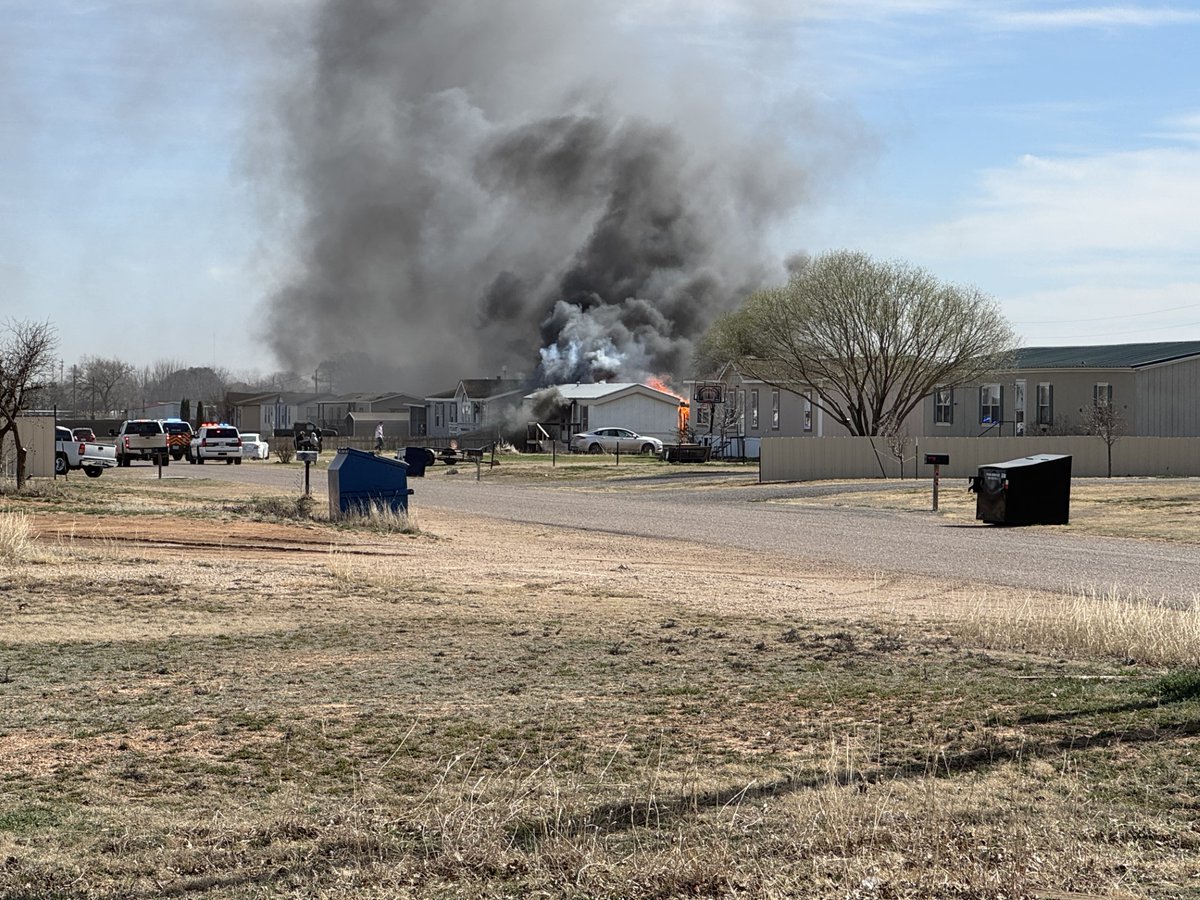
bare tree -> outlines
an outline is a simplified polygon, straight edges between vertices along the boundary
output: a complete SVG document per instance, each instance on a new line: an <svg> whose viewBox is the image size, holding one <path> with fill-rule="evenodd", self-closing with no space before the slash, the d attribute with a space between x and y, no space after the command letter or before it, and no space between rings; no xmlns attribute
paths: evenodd
<svg viewBox="0 0 1200 900"><path fill-rule="evenodd" d="M179 360L163 358L153 361L148 368L146 379L149 385L154 386L162 383L171 378L174 374L187 368L187 364Z"/></svg>
<svg viewBox="0 0 1200 900"><path fill-rule="evenodd" d="M26 480L27 451L22 442L19 431L19 415L30 408L36 395L54 375L58 340L56 332L49 322L40 323L26 321L6 320L0 338L0 444L11 434L15 450L17 488L23 487Z"/></svg>
<svg viewBox="0 0 1200 900"><path fill-rule="evenodd" d="M854 435L877 435L887 420L903 421L937 386L970 382L1002 367L1016 345L1015 334L993 300L974 287L944 284L924 270L897 262L881 263L862 253L838 250L801 263L785 287L764 290L751 295L740 309L717 320L701 342L700 365L735 362L740 371L776 387L796 393L812 390L814 403Z"/></svg>
<svg viewBox="0 0 1200 900"><path fill-rule="evenodd" d="M1086 433L1100 437L1106 445L1107 457L1107 477L1112 478L1112 447L1126 432L1126 422L1111 401L1099 400L1091 406L1081 410L1083 427Z"/></svg>
<svg viewBox="0 0 1200 900"><path fill-rule="evenodd" d="M185 367L173 372L165 379L154 383L151 391L157 399L164 400L185 397L201 399L213 403L223 401L228 381L227 373L221 369L213 369L209 367Z"/></svg>
<svg viewBox="0 0 1200 900"><path fill-rule="evenodd" d="M94 418L98 410L105 415L115 410L113 402L114 397L132 390L134 377L137 373L133 365L115 358L85 357L81 360L83 371L83 383L91 398L91 413Z"/></svg>
<svg viewBox="0 0 1200 900"><path fill-rule="evenodd" d="M901 419L893 415L886 415L880 427L880 433L884 438L890 454L897 461L899 469L899 477L903 479L908 447L911 437L907 428ZM914 477L915 475L915 459L914 461ZM885 471L884 478L888 477ZM876 455L878 462L878 451Z"/></svg>

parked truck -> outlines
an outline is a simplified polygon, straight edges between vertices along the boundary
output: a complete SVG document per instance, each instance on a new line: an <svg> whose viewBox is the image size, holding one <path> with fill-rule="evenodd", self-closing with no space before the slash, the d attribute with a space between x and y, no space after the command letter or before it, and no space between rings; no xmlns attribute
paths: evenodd
<svg viewBox="0 0 1200 900"><path fill-rule="evenodd" d="M146 459L164 466L169 465L168 436L162 420L152 419L125 420L115 433L117 465L127 468L133 459Z"/></svg>
<svg viewBox="0 0 1200 900"><path fill-rule="evenodd" d="M73 435L70 429L62 426L55 426L55 475L66 476L69 471L82 469L86 476L93 478L99 477L105 468L114 467L117 463L114 446L78 440Z"/></svg>

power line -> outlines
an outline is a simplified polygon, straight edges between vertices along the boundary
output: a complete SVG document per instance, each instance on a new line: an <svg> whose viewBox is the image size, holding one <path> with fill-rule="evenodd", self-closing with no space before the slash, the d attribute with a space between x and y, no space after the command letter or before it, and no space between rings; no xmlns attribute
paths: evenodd
<svg viewBox="0 0 1200 900"><path fill-rule="evenodd" d="M1145 312L1103 317L1089 317L1077 319L1055 320L1031 320L1016 322L1017 325L1069 324L1080 322L1088 322L1117 320L1154 315L1188 309L1200 308L1200 304L1188 304L1182 306Z"/></svg>
<svg viewBox="0 0 1200 900"><path fill-rule="evenodd" d="M1144 334L1150 332L1158 332L1196 326L1200 326L1200 320L1192 322L1176 323L1152 328L1131 330L1123 329L1119 331L1084 334L1075 334L1064 336L1041 336L1036 340L1068 341L1082 338L1113 337L1135 334Z"/></svg>

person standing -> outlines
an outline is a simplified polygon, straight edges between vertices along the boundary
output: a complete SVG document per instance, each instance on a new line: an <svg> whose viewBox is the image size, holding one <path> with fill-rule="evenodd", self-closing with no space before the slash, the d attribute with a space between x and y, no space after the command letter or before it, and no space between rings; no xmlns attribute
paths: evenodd
<svg viewBox="0 0 1200 900"><path fill-rule="evenodd" d="M383 422L379 421L376 426L374 435L375 441L375 452L380 453L383 447L384 427Z"/></svg>

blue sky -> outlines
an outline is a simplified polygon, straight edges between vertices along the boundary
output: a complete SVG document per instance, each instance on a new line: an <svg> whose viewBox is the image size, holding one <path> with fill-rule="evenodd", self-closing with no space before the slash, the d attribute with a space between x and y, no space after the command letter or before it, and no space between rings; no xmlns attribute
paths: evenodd
<svg viewBox="0 0 1200 900"><path fill-rule="evenodd" d="M707 0L610 1L618 28L645 45L667 80L707 63L727 71L732 124L769 121L794 152L813 159L809 200L771 236L778 254L846 247L913 262L948 280L973 283L995 297L1027 345L1200 339L1200 62L1200 8L1181 3L1034 3L979 0L831 0L827 2ZM257 142L265 98L292 57L307 3L290 0L37 0L0 1L0 316L53 320L66 366L84 355L117 356L143 366L161 358L241 372L270 372L276 363L255 337L263 301L291 262L273 227L293 206L276 179L255 178L272 160Z"/></svg>

